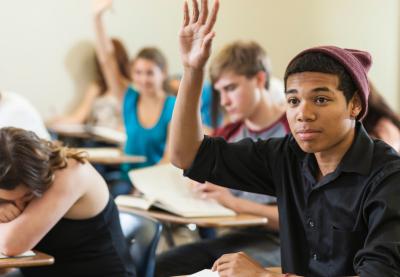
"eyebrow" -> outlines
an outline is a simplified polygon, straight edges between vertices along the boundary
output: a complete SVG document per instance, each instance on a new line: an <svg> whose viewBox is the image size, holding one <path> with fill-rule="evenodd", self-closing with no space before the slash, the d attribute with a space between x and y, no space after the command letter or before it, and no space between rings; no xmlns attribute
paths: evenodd
<svg viewBox="0 0 400 277"><path fill-rule="evenodd" d="M232 83L229 83L223 86L223 87L221 88L226 89L231 86L235 86L237 84L234 82L230 82Z"/></svg>
<svg viewBox="0 0 400 277"><path fill-rule="evenodd" d="M334 92L330 89L327 87L318 87L313 89L309 92L315 92L313 93L322 92L326 92L331 93L333 94ZM285 95L286 94L298 93L298 90L294 89L289 90L285 91Z"/></svg>

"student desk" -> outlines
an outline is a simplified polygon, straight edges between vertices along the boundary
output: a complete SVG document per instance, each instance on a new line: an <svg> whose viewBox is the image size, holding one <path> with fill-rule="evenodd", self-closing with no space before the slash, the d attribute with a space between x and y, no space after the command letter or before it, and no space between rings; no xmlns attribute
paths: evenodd
<svg viewBox="0 0 400 277"><path fill-rule="evenodd" d="M166 212L158 210L143 210L135 208L118 206L120 210L132 212L137 214L146 216L154 218L160 221L165 223L180 224L195 224L201 227L212 227L216 228L227 227L241 227L263 225L265 225L269 222L267 218L248 214L239 214L235 216L219 217L183 217Z"/></svg>
<svg viewBox="0 0 400 277"><path fill-rule="evenodd" d="M77 139L88 140L92 140L106 143L116 145L123 145L126 141L126 134L123 132L115 130L110 128L98 126L92 126L81 124L56 124L48 127L49 131L57 135L57 138L63 141L72 142Z"/></svg>
<svg viewBox="0 0 400 277"><path fill-rule="evenodd" d="M120 149L116 147L95 147L93 148L75 148L79 151L84 151L88 153L88 161L92 163L102 164L109 165L115 165L125 163L136 163L145 162L146 158L142 156L138 156L126 155Z"/></svg>
<svg viewBox="0 0 400 277"><path fill-rule="evenodd" d="M9 258L0 259L0 269L11 268L20 267L24 267L41 266L50 265L54 263L54 257L51 256L41 252L37 251L34 250L35 256L28 257L12 258L13 257Z"/></svg>

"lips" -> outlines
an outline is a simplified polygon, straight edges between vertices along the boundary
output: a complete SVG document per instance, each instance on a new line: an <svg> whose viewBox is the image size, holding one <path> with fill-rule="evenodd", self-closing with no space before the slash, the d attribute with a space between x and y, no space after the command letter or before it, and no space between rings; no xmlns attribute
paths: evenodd
<svg viewBox="0 0 400 277"><path fill-rule="evenodd" d="M316 139L321 133L321 131L316 129L300 129L302 130L298 130L294 133L296 133L298 138L303 141L308 141Z"/></svg>

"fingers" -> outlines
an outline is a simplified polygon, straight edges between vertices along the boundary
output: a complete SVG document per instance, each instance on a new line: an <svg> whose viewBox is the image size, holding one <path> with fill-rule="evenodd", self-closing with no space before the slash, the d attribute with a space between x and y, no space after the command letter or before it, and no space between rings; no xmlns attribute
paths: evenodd
<svg viewBox="0 0 400 277"><path fill-rule="evenodd" d="M222 265L230 262L232 258L232 255L235 255L233 254L225 254L220 257L220 258L215 261L212 267L212 271L217 271Z"/></svg>
<svg viewBox="0 0 400 277"><path fill-rule="evenodd" d="M183 11L184 15L183 20L183 27L186 27L189 23L190 20L189 13L188 3L187 0L184 1Z"/></svg>
<svg viewBox="0 0 400 277"><path fill-rule="evenodd" d="M205 31L206 33L210 32L213 28L217 19L218 12L219 8L219 0L215 0L214 3L213 8L207 22L205 26Z"/></svg>
<svg viewBox="0 0 400 277"><path fill-rule="evenodd" d="M3 223L9 222L13 220L21 214L21 210L18 209L15 205L11 204L3 204L3 207L1 207L0 218L0 222Z"/></svg>
<svg viewBox="0 0 400 277"><path fill-rule="evenodd" d="M202 47L202 51L205 53L210 53L211 50L212 40L215 36L215 32L211 32L207 34L204 38L204 39Z"/></svg>
<svg viewBox="0 0 400 277"><path fill-rule="evenodd" d="M206 182L207 183L196 183L193 188L194 191L197 192L208 192L215 191L217 186L214 185L210 183Z"/></svg>
<svg viewBox="0 0 400 277"><path fill-rule="evenodd" d="M202 0L201 9L199 20L199 23L202 25L206 23L208 15L208 0Z"/></svg>
<svg viewBox="0 0 400 277"><path fill-rule="evenodd" d="M191 23L196 23L198 21L199 15L199 9L197 0L192 0L193 6L192 16Z"/></svg>

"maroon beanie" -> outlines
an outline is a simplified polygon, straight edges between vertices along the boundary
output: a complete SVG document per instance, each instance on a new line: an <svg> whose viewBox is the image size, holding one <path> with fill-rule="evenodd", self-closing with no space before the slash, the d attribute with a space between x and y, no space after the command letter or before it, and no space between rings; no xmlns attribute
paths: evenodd
<svg viewBox="0 0 400 277"><path fill-rule="evenodd" d="M295 60L301 56L307 53L312 53L314 52L323 53L329 56L344 66L348 73L349 73L358 89L357 90L362 103L362 109L360 113L357 118L359 120L363 119L367 112L368 108L369 86L367 77L367 73L372 63L371 55L367 52L358 50L341 48L334 46L321 46L307 49L303 51L294 57L289 64L289 65Z"/></svg>

